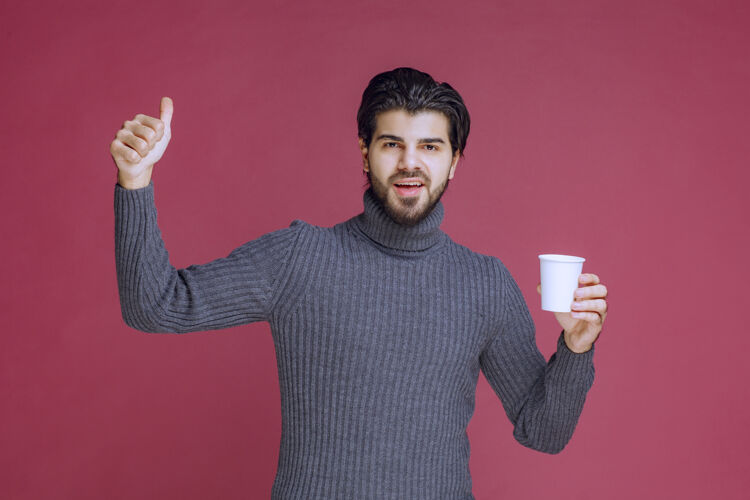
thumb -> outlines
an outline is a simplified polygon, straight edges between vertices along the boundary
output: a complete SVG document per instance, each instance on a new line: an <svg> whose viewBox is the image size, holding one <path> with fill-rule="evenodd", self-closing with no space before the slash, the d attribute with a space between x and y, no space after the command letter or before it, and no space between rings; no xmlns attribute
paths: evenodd
<svg viewBox="0 0 750 500"><path fill-rule="evenodd" d="M173 111L173 102L171 98L167 97L163 97L161 100L160 109L160 119L164 122L166 127L168 128L171 126L171 122Z"/></svg>

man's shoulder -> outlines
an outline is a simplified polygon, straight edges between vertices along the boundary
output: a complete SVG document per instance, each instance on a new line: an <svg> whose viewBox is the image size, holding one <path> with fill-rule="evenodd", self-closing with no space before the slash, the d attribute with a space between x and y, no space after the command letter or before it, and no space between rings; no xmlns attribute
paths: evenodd
<svg viewBox="0 0 750 500"><path fill-rule="evenodd" d="M484 272L502 279L508 272L507 268L499 257L475 251L466 246L456 242L452 239L448 237L448 243L449 255L452 255L454 260L460 265L481 269Z"/></svg>
<svg viewBox="0 0 750 500"><path fill-rule="evenodd" d="M296 239L301 235L310 230L313 226L302 220L298 219L294 219L288 226L272 230L262 234L256 239L261 240L280 240L293 238Z"/></svg>
<svg viewBox="0 0 750 500"><path fill-rule="evenodd" d="M345 238L349 231L345 223L339 223L332 226L321 226L299 219L295 219L290 224L288 228L285 228L281 231L290 231L296 233L298 239L318 242L315 244L322 244L326 245Z"/></svg>
<svg viewBox="0 0 750 500"><path fill-rule="evenodd" d="M322 226L310 223L300 219L295 219L290 224L288 229L295 231L311 236L319 235L320 236L333 235L341 231L345 226L344 222L336 224L332 226Z"/></svg>

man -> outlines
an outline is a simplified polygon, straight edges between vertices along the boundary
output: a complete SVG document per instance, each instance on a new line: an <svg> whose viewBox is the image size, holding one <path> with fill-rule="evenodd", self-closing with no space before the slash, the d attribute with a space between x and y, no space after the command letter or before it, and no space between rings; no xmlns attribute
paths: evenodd
<svg viewBox="0 0 750 500"><path fill-rule="evenodd" d="M157 224L151 173L169 143L173 103L162 98L161 119L140 115L125 123L110 146L119 174L115 188L116 264L123 318L129 326L147 332L184 332L219 329L256 321L269 321L276 351L282 404L282 431L278 468L272 491L272 498L329 499L472 499L467 425L473 413L476 383L480 369L500 399L521 445L547 453L559 453L571 438L594 376L593 347L606 315L606 289L595 275L582 275L571 313L555 313L563 329L554 355L546 363L536 346L534 326L519 288L501 261L456 244L439 228L444 209L440 197L454 175L469 132L469 115L460 96L452 87L414 69L400 68L374 76L364 93L358 115L359 145L370 186L364 193L364 212L328 229L299 221L238 247L225 258L178 270L170 264Z"/></svg>

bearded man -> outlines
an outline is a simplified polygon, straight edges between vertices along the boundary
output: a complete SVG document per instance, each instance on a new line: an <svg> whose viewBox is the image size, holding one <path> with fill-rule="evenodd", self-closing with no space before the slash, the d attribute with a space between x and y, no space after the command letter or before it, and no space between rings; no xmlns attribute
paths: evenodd
<svg viewBox="0 0 750 500"><path fill-rule="evenodd" d="M163 97L160 119L140 114L124 124L109 148L119 172L114 194L115 216L116 268L123 319L128 326L146 332L188 332L221 329L257 321L269 322L276 352L281 399L282 427L278 467L272 490L272 499L473 499L467 426L473 413L478 375L481 370L505 409L519 444L546 453L559 453L571 439L594 377L594 341L598 338L607 311L606 288L595 274L581 275L571 313L555 313L562 328L556 350L547 363L536 346L534 324L516 282L499 258L478 254L452 241L440 228L445 208L440 200L466 147L471 120L461 97L449 84L436 82L429 74L409 68L399 68L374 76L365 90L357 116L360 151L369 185L363 194L363 212L331 227L318 227L299 220L242 245L223 258L177 270L171 265L157 224L152 170L170 142L173 102Z"/></svg>

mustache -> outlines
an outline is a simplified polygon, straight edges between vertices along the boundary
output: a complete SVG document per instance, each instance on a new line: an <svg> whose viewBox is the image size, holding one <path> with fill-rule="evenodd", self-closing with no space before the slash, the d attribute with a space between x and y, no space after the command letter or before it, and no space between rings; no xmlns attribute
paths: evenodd
<svg viewBox="0 0 750 500"><path fill-rule="evenodd" d="M412 179L416 178L421 180L425 185L429 184L429 179L423 172L419 171L415 171L413 172L404 172L395 174L389 178L389 183L393 183L403 179Z"/></svg>

